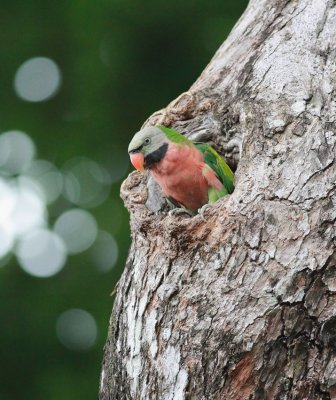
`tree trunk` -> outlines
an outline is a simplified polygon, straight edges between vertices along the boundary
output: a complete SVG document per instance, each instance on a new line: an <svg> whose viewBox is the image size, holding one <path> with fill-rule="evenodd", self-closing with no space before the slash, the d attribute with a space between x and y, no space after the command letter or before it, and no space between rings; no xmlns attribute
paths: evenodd
<svg viewBox="0 0 336 400"><path fill-rule="evenodd" d="M261 399L336 399L336 271L335 267L336 173L335 155L336 151L336 0L251 0L246 11L200 77L188 92L149 119L146 124L164 123L191 137L209 141L233 165L237 165L234 193L220 200L205 213L206 217L169 216L162 207L162 196L151 180L137 172L132 173L122 185L121 194L130 213L132 237L132 245L115 301L105 351L101 378L100 399L228 400Z"/></svg>

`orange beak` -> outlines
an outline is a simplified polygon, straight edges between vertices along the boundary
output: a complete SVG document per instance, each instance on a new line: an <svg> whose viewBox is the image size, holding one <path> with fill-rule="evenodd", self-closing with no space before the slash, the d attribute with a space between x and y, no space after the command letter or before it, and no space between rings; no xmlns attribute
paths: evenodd
<svg viewBox="0 0 336 400"><path fill-rule="evenodd" d="M133 166L138 170L142 172L144 171L144 155L141 153L133 153L135 154L130 154L130 159Z"/></svg>

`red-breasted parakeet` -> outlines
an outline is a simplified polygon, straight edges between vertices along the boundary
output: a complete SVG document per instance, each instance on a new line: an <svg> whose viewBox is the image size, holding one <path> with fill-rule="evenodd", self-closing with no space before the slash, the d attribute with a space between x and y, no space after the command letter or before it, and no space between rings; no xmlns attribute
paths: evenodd
<svg viewBox="0 0 336 400"><path fill-rule="evenodd" d="M226 163L212 147L205 143L194 143L184 136L172 129L159 125L144 128L135 134L129 145L128 150L132 164L138 170L149 169L153 177L158 183L166 196L176 203L194 212L206 204L215 202L217 199L233 192L234 186L234 174Z"/></svg>

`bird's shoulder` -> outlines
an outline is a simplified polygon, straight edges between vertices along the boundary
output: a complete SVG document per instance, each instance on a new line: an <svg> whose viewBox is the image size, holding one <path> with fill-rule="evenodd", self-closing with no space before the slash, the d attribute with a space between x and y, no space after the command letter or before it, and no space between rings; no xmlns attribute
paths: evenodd
<svg viewBox="0 0 336 400"><path fill-rule="evenodd" d="M164 133L168 140L176 144L192 146L194 144L189 139L180 133L171 128L168 128L162 125L158 125L157 127L161 129Z"/></svg>

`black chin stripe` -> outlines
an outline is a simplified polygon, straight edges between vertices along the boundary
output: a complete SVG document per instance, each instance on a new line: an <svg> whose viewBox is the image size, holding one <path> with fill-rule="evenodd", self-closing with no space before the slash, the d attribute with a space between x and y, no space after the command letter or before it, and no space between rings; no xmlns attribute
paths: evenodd
<svg viewBox="0 0 336 400"><path fill-rule="evenodd" d="M168 144L166 143L164 143L160 148L149 154L145 157L145 166L148 167L149 167L158 162L162 160L166 153L168 148Z"/></svg>

